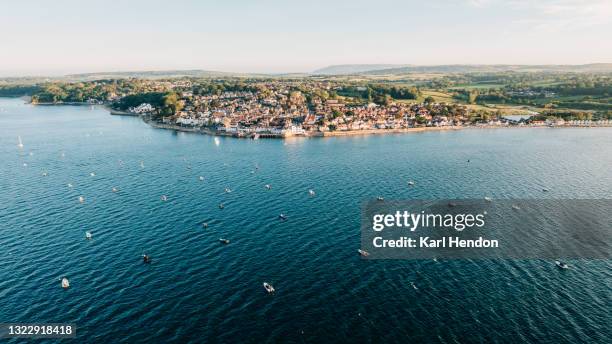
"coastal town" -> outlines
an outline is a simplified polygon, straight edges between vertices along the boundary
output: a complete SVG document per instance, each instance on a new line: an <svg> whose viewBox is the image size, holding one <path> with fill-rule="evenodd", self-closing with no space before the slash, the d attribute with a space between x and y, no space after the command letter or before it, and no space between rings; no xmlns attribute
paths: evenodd
<svg viewBox="0 0 612 344"><path fill-rule="evenodd" d="M540 114L532 111L531 116L504 116L471 111L465 104L439 102L429 99L419 102L407 99L396 100L387 96L368 98L344 96L345 86L327 82L281 81L259 82L240 86L228 91L201 92L192 84L184 80L179 83L164 82L160 83L152 82L156 91L172 91L176 96L176 108L170 113L164 112L162 107L145 102L129 107L122 112L115 110L114 114L128 114L139 115L155 126L188 131L200 131L205 133L250 138L308 136L330 136L462 128L475 127L548 126L611 126L612 121L605 119L581 119L567 120L556 118L527 120ZM366 87L356 87L356 91L366 91Z"/></svg>
<svg viewBox="0 0 612 344"><path fill-rule="evenodd" d="M467 122L467 107L435 103L429 104L412 104L399 102L383 105L372 102L365 104L347 104L341 99L328 99L316 97L308 102L301 91L277 90L266 96L250 92L225 92L219 95L197 96L182 94L185 104L182 110L171 116L165 116L160 120L163 124L212 130L216 133L242 137L255 137L324 136L326 134L361 131L385 131L424 127L462 126ZM155 111L150 104L144 104L131 110L137 112Z"/></svg>

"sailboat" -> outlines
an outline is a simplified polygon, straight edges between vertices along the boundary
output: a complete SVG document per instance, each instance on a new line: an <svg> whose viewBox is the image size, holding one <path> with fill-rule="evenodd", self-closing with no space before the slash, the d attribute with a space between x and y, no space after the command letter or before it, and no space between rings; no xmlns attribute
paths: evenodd
<svg viewBox="0 0 612 344"><path fill-rule="evenodd" d="M18 136L18 148L22 149L24 146L23 144L20 136Z"/></svg>

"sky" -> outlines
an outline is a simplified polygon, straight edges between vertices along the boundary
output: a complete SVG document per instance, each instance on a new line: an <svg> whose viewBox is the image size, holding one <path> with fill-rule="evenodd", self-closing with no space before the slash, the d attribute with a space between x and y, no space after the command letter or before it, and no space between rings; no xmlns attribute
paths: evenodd
<svg viewBox="0 0 612 344"><path fill-rule="evenodd" d="M419 1L405 0L295 1L255 0L249 1L119 0L42 1L0 1L0 76L55 75L89 72L151 70L198 69L219 71L268 73L307 72L333 64L404 64L427 65L452 64L563 64L612 63L612 0L441 0Z"/></svg>

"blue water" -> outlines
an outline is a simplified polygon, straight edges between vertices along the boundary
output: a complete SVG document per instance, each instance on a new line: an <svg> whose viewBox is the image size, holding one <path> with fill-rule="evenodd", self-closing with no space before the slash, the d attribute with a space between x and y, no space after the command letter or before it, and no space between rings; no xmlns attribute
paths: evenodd
<svg viewBox="0 0 612 344"><path fill-rule="evenodd" d="M0 98L0 322L76 322L79 342L253 342L440 342L444 343L515 342L608 342L611 332L612 265L609 260L572 262L574 269L562 272L547 260L370 261L361 259L356 252L360 242L360 206L364 200L381 195L388 199L434 198L609 198L612 194L612 129L522 129L470 130L397 135L285 140L241 140L154 129L137 118L111 116L102 108L71 106L29 106L19 99ZM261 286L264 281L271 282L278 292L268 296ZM63 291L58 278L68 276L72 287ZM146 252L153 258L152 264L142 264L141 255ZM22 137L24 149L17 149L17 135ZM92 231L93 240L85 240L84 231ZM286 213L288 221L279 221L278 213ZM220 237L231 239L228 245L219 244ZM406 181L415 180L416 186L408 189Z"/></svg>

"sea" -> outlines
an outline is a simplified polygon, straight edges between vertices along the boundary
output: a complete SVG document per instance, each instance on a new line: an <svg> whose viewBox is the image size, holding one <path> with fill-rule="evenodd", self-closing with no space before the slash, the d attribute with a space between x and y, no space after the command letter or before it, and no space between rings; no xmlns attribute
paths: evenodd
<svg viewBox="0 0 612 344"><path fill-rule="evenodd" d="M559 270L551 260L519 260L370 260L359 257L361 204L379 196L389 199L575 199L608 199L612 197L612 128L569 128L475 129L366 136L251 140L211 136L152 128L137 117L114 116L100 106L33 106L18 98L0 98L0 323L73 323L78 343L323 343L327 342L394 343L608 343L612 335L612 261L581 259L569 261L571 269ZM262 286L266 281L277 290L269 295ZM68 290L60 286L63 276L71 281ZM152 257L149 264L143 263L142 254Z"/></svg>

